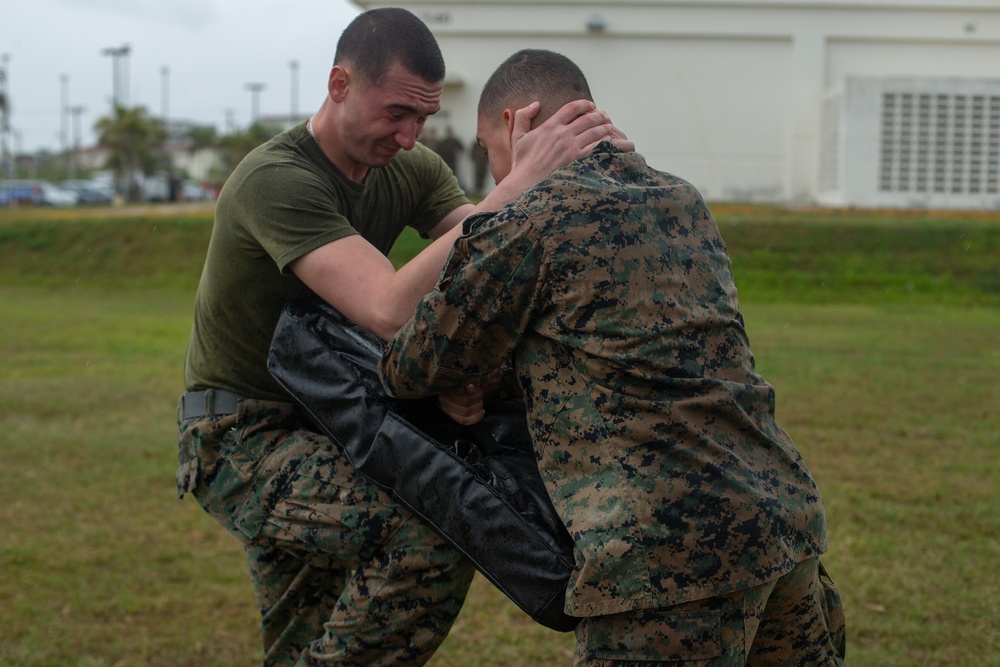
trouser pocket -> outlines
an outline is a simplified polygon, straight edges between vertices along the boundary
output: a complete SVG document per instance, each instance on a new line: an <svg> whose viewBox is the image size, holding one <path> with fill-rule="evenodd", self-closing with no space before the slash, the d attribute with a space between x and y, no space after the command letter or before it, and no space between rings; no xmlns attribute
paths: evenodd
<svg viewBox="0 0 1000 667"><path fill-rule="evenodd" d="M184 420L180 416L180 406L178 412L178 468L175 481L178 497L182 498L186 493L194 493L206 479L213 479L218 476L220 467L225 463L223 453L223 440L235 430L237 415L207 415Z"/></svg>
<svg viewBox="0 0 1000 667"><path fill-rule="evenodd" d="M822 589L822 598L823 612L833 646L841 660L845 659L846 651L846 617L840 593L821 560L819 566L819 576Z"/></svg>
<svg viewBox="0 0 1000 667"><path fill-rule="evenodd" d="M270 468L263 464L298 425L294 406L289 403L242 400L235 415L208 415L183 421L179 425L179 466L177 476L178 496L191 492L207 512L242 541L254 537L267 510L259 496L266 490L271 498L275 486L282 484L266 472Z"/></svg>
<svg viewBox="0 0 1000 667"><path fill-rule="evenodd" d="M579 642L575 664L588 666L609 665L620 663L648 663L661 664L672 661L707 661L722 655L721 627L722 615L720 611L706 610L700 611L641 610L602 617L585 618L576 629Z"/></svg>

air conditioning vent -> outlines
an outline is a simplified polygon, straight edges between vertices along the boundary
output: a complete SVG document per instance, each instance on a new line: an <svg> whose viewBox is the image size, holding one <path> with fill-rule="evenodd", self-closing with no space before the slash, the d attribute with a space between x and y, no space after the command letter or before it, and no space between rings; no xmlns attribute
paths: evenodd
<svg viewBox="0 0 1000 667"><path fill-rule="evenodd" d="M884 92L882 96L879 189L883 192L959 194L1000 193L1000 95L976 95Z"/></svg>
<svg viewBox="0 0 1000 667"><path fill-rule="evenodd" d="M1000 209L1000 79L868 78L848 78L842 87L828 94L824 102L820 171L820 203L857 206L922 207Z"/></svg>

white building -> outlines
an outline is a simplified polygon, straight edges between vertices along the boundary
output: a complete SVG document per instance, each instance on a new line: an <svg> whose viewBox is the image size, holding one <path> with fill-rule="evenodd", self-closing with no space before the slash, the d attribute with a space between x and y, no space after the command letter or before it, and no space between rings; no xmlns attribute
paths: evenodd
<svg viewBox="0 0 1000 667"><path fill-rule="evenodd" d="M442 112L432 120L442 129L449 124L466 143L473 140L479 90L496 65L520 47L548 48L568 55L586 72L597 101L653 165L691 180L708 199L876 206L930 206L1000 208L997 165L1000 136L1000 0L448 0L433 2L394 0L390 2L355 2L359 7L404 6L422 18L439 38L449 71ZM916 190L918 179L899 175L927 171L925 192ZM943 94L949 105L928 111L927 103ZM936 132L909 131L909 123L941 128ZM946 191L935 192L933 184L947 181ZM468 162L459 171L467 183ZM921 149L927 141L941 150Z"/></svg>

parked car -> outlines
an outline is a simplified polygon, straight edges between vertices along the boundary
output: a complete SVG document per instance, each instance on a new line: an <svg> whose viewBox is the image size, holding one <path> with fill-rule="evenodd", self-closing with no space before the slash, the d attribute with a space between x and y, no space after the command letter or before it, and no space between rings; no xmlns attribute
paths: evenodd
<svg viewBox="0 0 1000 667"><path fill-rule="evenodd" d="M84 204L110 204L113 199L113 188L109 185L101 181L80 179L72 179L63 181L59 185L63 188L77 193L79 203Z"/></svg>
<svg viewBox="0 0 1000 667"><path fill-rule="evenodd" d="M189 179L184 181L181 186L181 199L184 201L210 201L214 199L213 192L198 182Z"/></svg>
<svg viewBox="0 0 1000 667"><path fill-rule="evenodd" d="M44 206L65 207L69 207L77 205L79 200L77 193L55 185L46 181L38 181L41 192L41 199L39 204Z"/></svg>
<svg viewBox="0 0 1000 667"><path fill-rule="evenodd" d="M169 177L165 174L160 173L141 178L139 181L144 201L151 202L167 202L171 200L171 190Z"/></svg>
<svg viewBox="0 0 1000 667"><path fill-rule="evenodd" d="M41 191L36 181L26 180L8 180L1 183L0 188L4 191L7 204L11 206L24 205L38 205L41 200Z"/></svg>
<svg viewBox="0 0 1000 667"><path fill-rule="evenodd" d="M6 205L27 205L64 207L69 206L75 206L78 202L78 196L73 192L57 186L47 181L30 179L4 181L2 188L5 192Z"/></svg>

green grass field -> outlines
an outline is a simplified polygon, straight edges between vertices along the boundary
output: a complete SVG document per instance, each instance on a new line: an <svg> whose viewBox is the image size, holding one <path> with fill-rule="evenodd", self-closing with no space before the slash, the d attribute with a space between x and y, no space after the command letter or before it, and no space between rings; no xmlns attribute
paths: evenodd
<svg viewBox="0 0 1000 667"><path fill-rule="evenodd" d="M1000 664L1000 456L1000 215L806 211L730 205L714 209L730 249L758 365L778 391L778 417L801 449L826 498L832 550L825 559L846 600L849 629L849 664L859 666L974 666ZM134 213L0 211L0 463L5 483L0 486L0 666L229 667L259 663L255 610L239 545L189 499L177 501L172 487L176 462L174 418L193 294L211 225L210 213L166 208ZM533 624L479 577L455 629L432 663L435 667L569 665L573 639ZM408 235L393 254L400 263L421 244Z"/></svg>

